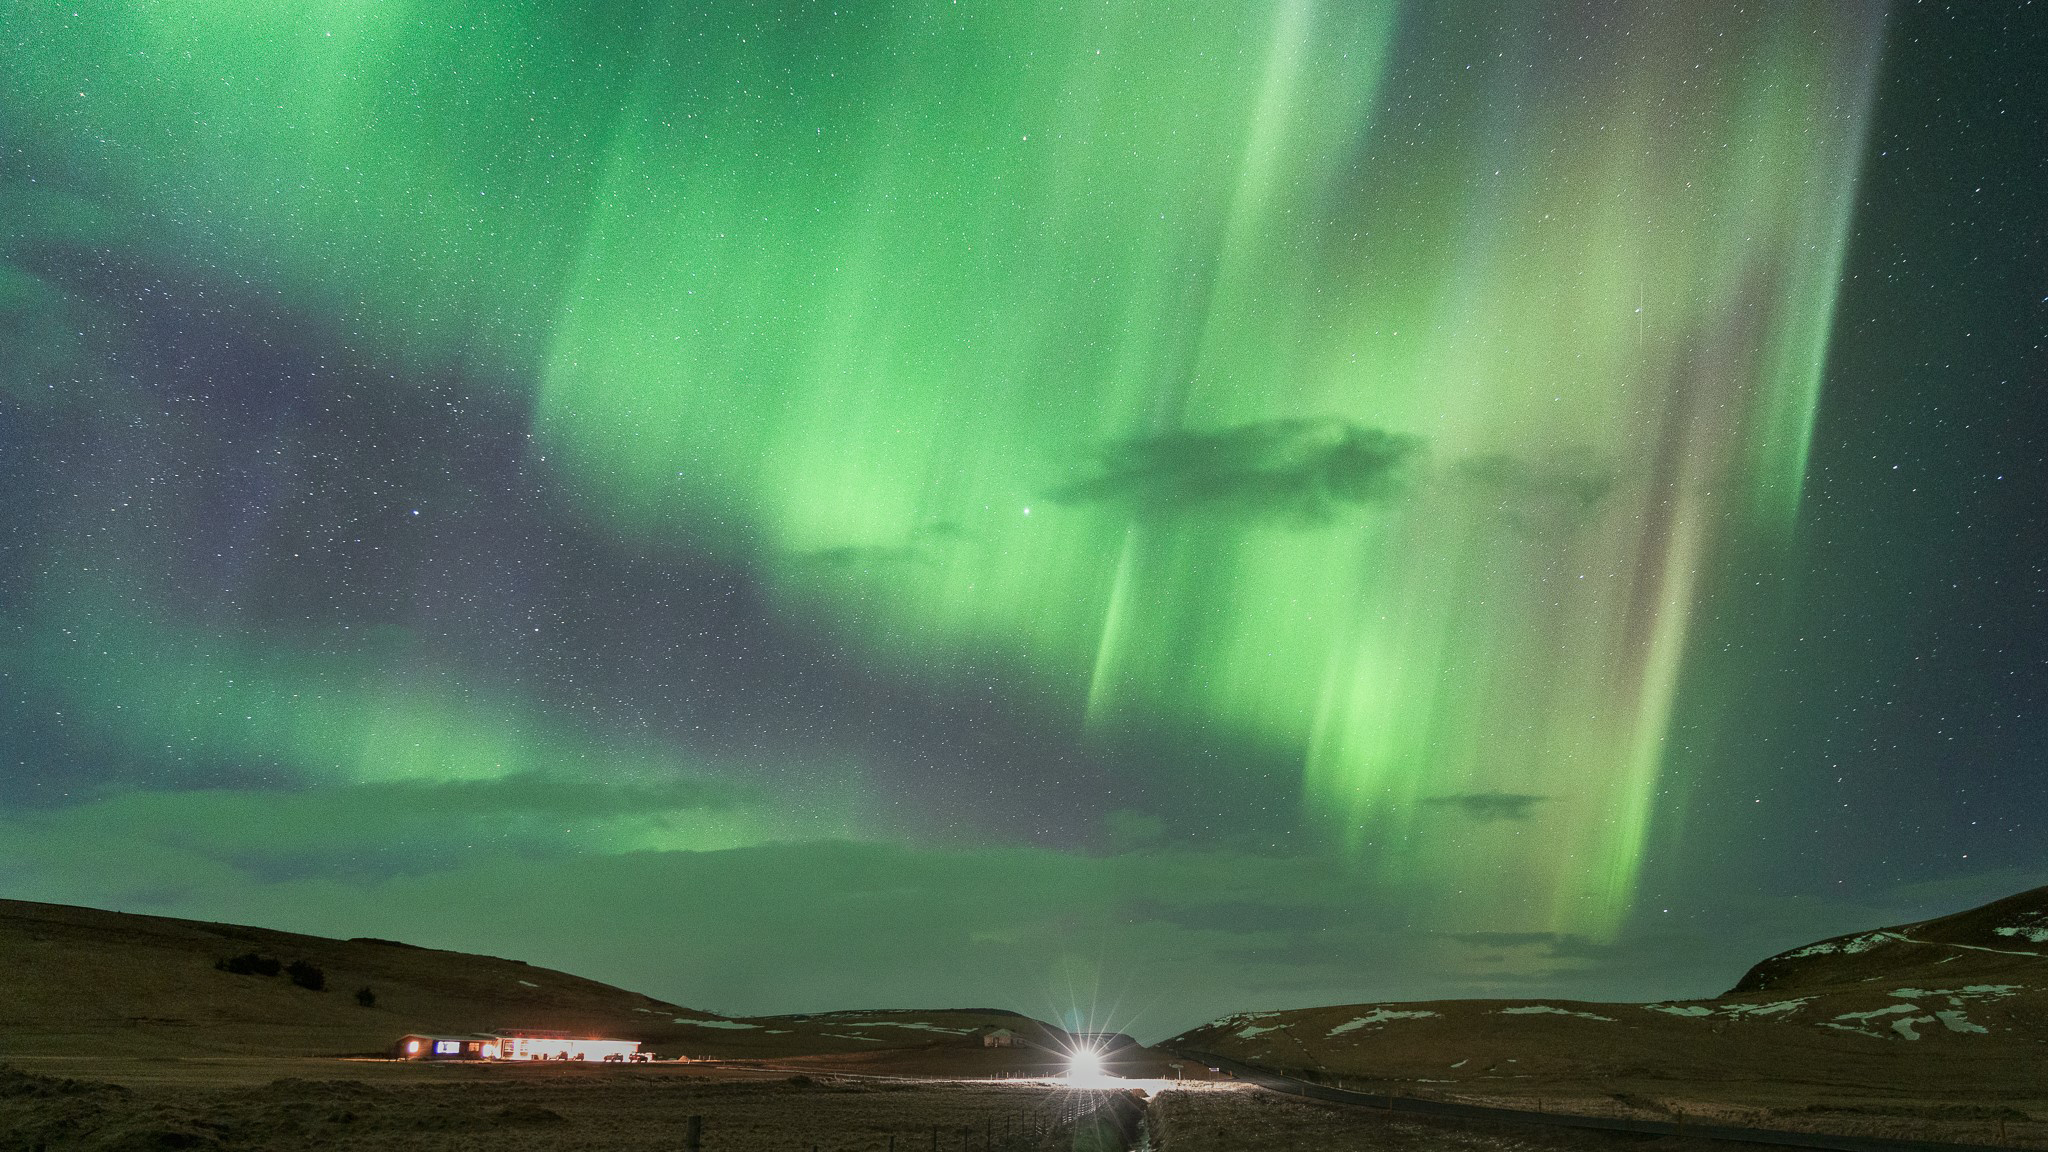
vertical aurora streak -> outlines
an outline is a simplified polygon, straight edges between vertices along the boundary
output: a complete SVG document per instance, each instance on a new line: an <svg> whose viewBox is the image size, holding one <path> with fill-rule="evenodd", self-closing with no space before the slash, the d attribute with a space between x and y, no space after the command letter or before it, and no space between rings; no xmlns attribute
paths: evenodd
<svg viewBox="0 0 2048 1152"><path fill-rule="evenodd" d="M866 13L646 2L604 23L565 9L356 1L303 6L289 23L238 5L97 5L81 20L41 12L5 103L27 141L105 140L84 166L151 215L183 221L179 245L317 295L393 359L458 355L530 382L531 462L608 537L695 548L761 569L781 608L818 618L879 664L908 669L978 652L1029 667L1094 734L1202 731L1285 752L1301 779L1272 785L1358 869L1406 888L1450 925L1608 934L1629 911L1704 575L1733 544L1786 533L1797 513L1880 33L1878 9L1846 3L1489 6L1394 3L895 5ZM296 703L271 716L293 758L318 763L362 741L351 710L294 722ZM511 722L505 759L575 759L572 736L523 737ZM138 742L179 726L174 709L135 722ZM404 711L409 726L462 710L432 701ZM467 745L473 717L440 728Z"/></svg>
<svg viewBox="0 0 2048 1152"><path fill-rule="evenodd" d="M820 597L894 652L969 642L1017 651L1084 687L1088 714L1227 728L1301 750L1307 814L1402 882L1463 899L1474 921L1604 932L1629 906L1700 575L1731 537L1783 531L1795 513L1876 48L1872 13L1810 4L1743 16L1711 9L1557 10L1452 30L1429 12L1295 4L1166 20L894 21L824 75L859 86L863 60L893 58L888 100L836 105L824 76L774 92L786 62L748 46L720 77L776 111L711 110L701 133L652 129L681 98L653 80L616 149L539 401L539 425L611 506L649 526L715 507L760 530L783 557L790 595ZM1338 505L1308 522L1239 505L1061 501L1050 496L1115 441L1266 427L1326 420L1421 437L1428 455L1399 495ZM817 556L867 556L874 563L807 569Z"/></svg>

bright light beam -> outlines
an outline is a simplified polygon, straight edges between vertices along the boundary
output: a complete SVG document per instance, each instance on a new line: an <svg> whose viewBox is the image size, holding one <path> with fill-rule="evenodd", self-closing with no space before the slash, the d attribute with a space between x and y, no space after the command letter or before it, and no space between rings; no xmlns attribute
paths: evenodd
<svg viewBox="0 0 2048 1152"><path fill-rule="evenodd" d="M1082 1046L1069 1053L1068 1062L1067 1083L1071 1089L1097 1090L1108 1088L1117 1078L1106 1072L1104 1064L1104 1053L1101 1049L1090 1046Z"/></svg>

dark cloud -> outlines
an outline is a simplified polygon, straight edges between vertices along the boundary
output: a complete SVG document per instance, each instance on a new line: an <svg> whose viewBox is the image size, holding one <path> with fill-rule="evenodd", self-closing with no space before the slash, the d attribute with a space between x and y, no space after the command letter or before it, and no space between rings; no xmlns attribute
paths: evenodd
<svg viewBox="0 0 2048 1152"><path fill-rule="evenodd" d="M1533 533L1576 528L1589 522L1617 483L1614 474L1594 461L1590 453L1573 449L1546 460L1533 460L1505 453L1488 453L1465 457L1455 467L1455 474L1468 488L1493 502L1499 514L1518 530Z"/></svg>
<svg viewBox="0 0 2048 1152"><path fill-rule="evenodd" d="M1551 798L1542 795L1496 792L1454 794L1427 798L1421 802L1432 807L1448 809L1476 821L1489 822L1508 820L1525 820L1531 817L1534 806Z"/></svg>
<svg viewBox="0 0 2048 1152"><path fill-rule="evenodd" d="M1120 441L1101 453L1093 473L1052 492L1051 498L1061 503L1126 505L1141 513L1166 514L1196 511L1311 521L1326 519L1345 503L1354 505L1387 498L1398 492L1405 467L1423 450L1421 438L1334 420L1270 420L1209 432L1180 431Z"/></svg>

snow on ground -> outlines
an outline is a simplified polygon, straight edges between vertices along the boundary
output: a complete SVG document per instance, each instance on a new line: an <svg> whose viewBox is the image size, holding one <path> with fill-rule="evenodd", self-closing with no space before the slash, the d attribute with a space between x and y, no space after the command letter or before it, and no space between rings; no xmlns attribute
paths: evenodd
<svg viewBox="0 0 2048 1152"><path fill-rule="evenodd" d="M1961 1034L1988 1034L1988 1029L1969 1020L1959 1006L1925 1015L1916 1003L1900 1003L1864 1012L1843 1013L1821 1026L1881 1038L1883 1034L1866 1025L1875 1025L1881 1017L1897 1017L1886 1022L1891 1032L1906 1040L1920 1040L1919 1026L1938 1023L1949 1032ZM1892 993L1922 996L1946 993L1928 993L1912 989L1902 989ZM1965 1001L1951 996L1951 1004L1959 1005ZM2002 989L2014 986L1977 986Z"/></svg>
<svg viewBox="0 0 2048 1152"><path fill-rule="evenodd" d="M956 1035L967 1035L971 1029L945 1027L923 1022L907 1022L862 1020L858 1024L862 1027L890 1027Z"/></svg>
<svg viewBox="0 0 2048 1152"><path fill-rule="evenodd" d="M1801 997L1782 1001L1758 1004L1734 1004L1720 1006L1719 1013L1732 1017L1764 1017L1797 1011L1813 998Z"/></svg>
<svg viewBox="0 0 2048 1152"><path fill-rule="evenodd" d="M2020 912L2015 924L1993 928L1998 935L2023 939L2033 943L2048 943L2048 911Z"/></svg>
<svg viewBox="0 0 2048 1152"><path fill-rule="evenodd" d="M1332 1028L1326 1035L1335 1036L1368 1026L1382 1024L1391 1020L1436 1017L1438 1013L1427 1010L1398 1010L1379 1008L1366 1015L1358 1017Z"/></svg>
<svg viewBox="0 0 2048 1152"><path fill-rule="evenodd" d="M1244 1012L1221 1018L1205 1026L1206 1028L1233 1032L1237 1037L1247 1039L1253 1038L1262 1033L1284 1027L1284 1024L1264 1027L1257 1026L1257 1021L1268 1019L1280 1015L1276 1010L1263 1012Z"/></svg>
<svg viewBox="0 0 2048 1152"><path fill-rule="evenodd" d="M1686 1018L1705 1018L1715 1016L1727 1018L1762 1018L1795 1012L1811 1001L1814 997L1800 997L1786 1000L1762 1003L1709 1004L1667 1003L1644 1005L1644 1009Z"/></svg>
<svg viewBox="0 0 2048 1152"><path fill-rule="evenodd" d="M1783 954L1783 959L1793 959L1832 954L1853 955L1868 951L1890 941L1908 939L1896 933L1880 931L1864 934L1840 941L1823 941Z"/></svg>
<svg viewBox="0 0 2048 1152"><path fill-rule="evenodd" d="M2020 985L1971 985L1956 989L1936 989L1930 990L1910 988L1895 989L1889 995L1903 999L1933 998L1939 996L1947 996L1951 1005L1958 1006L1970 1002L2002 999L2015 995L2025 988Z"/></svg>
<svg viewBox="0 0 2048 1152"><path fill-rule="evenodd" d="M1587 1012L1569 1010L1547 1005L1529 1005L1502 1009L1498 1014L1510 1015L1555 1014L1605 1022L1615 1022L1614 1018Z"/></svg>
<svg viewBox="0 0 2048 1152"><path fill-rule="evenodd" d="M1935 1015L1950 1032L1988 1034L1988 1029L1970 1021L1961 1010L1951 1010L1937 1011Z"/></svg>
<svg viewBox="0 0 2048 1152"><path fill-rule="evenodd" d="M1870 1021L1879 1017L1919 1011L1917 1005L1909 1003L1891 1005L1871 1011L1839 1014L1833 1018L1837 1021L1849 1020L1860 1021Z"/></svg>
<svg viewBox="0 0 2048 1152"><path fill-rule="evenodd" d="M740 1021L717 1019L698 1020L679 1018L675 1018L673 1022L677 1024L687 1024L710 1028L740 1030L760 1028L759 1025Z"/></svg>
<svg viewBox="0 0 2048 1152"><path fill-rule="evenodd" d="M1910 1016L1891 1021L1891 1027L1893 1031L1907 1040L1916 1041L1920 1038L1915 1029L1915 1025L1935 1022L1933 1016Z"/></svg>
<svg viewBox="0 0 2048 1152"><path fill-rule="evenodd" d="M530 988L537 988L541 986L536 983L522 979L516 981L520 984Z"/></svg>

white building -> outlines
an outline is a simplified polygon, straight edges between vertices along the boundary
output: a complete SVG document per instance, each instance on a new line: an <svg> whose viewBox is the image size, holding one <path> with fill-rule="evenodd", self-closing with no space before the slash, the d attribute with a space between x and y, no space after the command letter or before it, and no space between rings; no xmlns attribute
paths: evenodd
<svg viewBox="0 0 2048 1152"><path fill-rule="evenodd" d="M399 1039L395 1053L403 1060L483 1060L648 1062L652 1054L639 1052L639 1041L581 1036L565 1031L527 1029L460 1035L410 1034Z"/></svg>
<svg viewBox="0 0 2048 1152"><path fill-rule="evenodd" d="M501 1030L491 1034L497 1039L498 1053L492 1058L506 1060L529 1060L644 1061L650 1058L648 1054L640 1053L638 1041L577 1036L571 1033L548 1030Z"/></svg>

